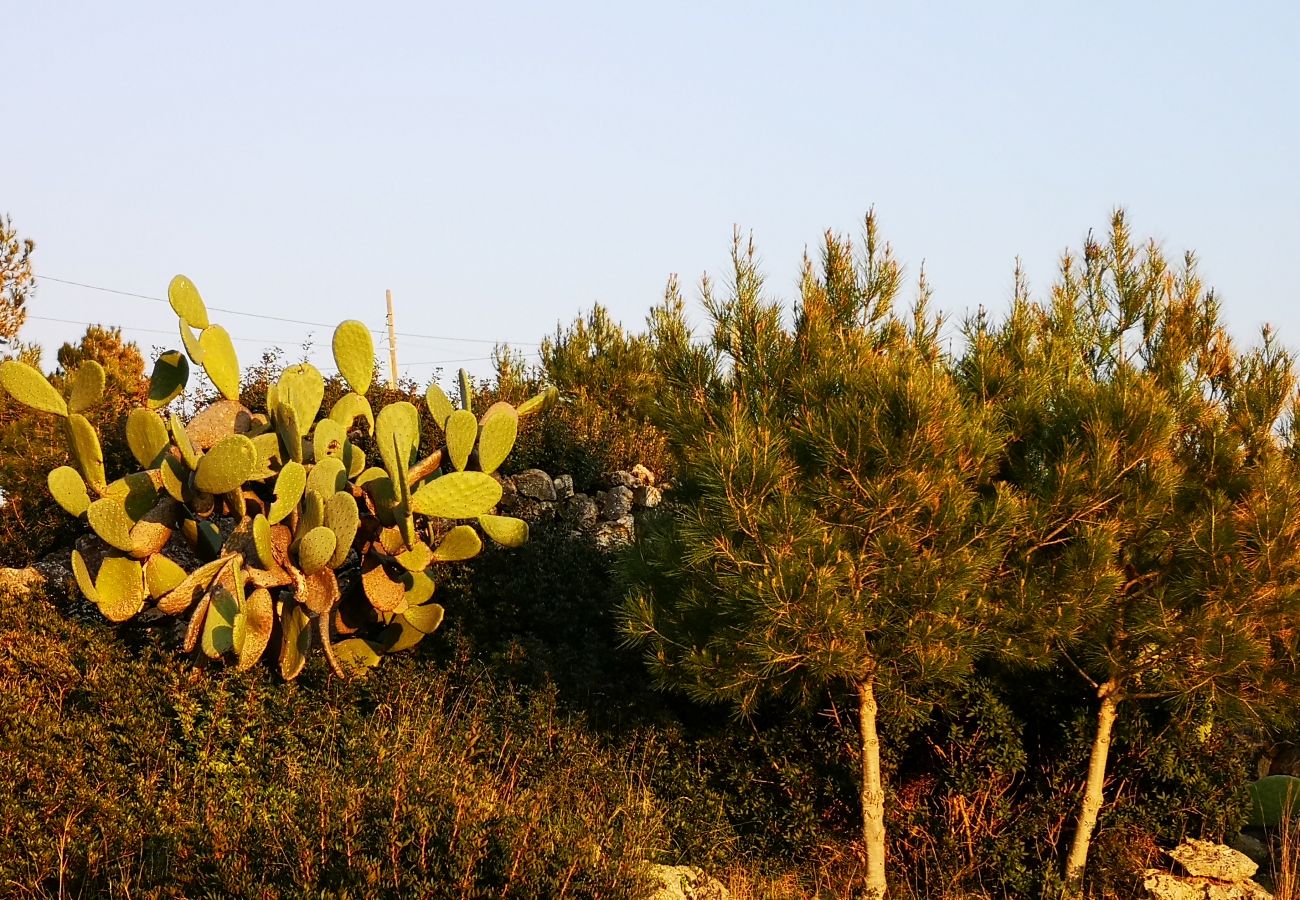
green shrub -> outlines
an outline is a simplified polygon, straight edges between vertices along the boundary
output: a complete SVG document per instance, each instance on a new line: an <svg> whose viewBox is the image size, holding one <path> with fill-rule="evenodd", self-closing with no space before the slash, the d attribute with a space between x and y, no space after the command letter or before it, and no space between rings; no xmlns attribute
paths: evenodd
<svg viewBox="0 0 1300 900"><path fill-rule="evenodd" d="M134 650L82 614L84 606L0 590L0 717L6 737L0 744L0 884L24 896L126 895L144 897L250 896L453 897L636 897L636 862L664 843L655 806L635 768L569 722L547 691L514 691L464 656L444 670L407 656L361 683L331 680L318 657L294 684L277 683L267 671L198 670L176 659L162 635L138 634Z"/></svg>

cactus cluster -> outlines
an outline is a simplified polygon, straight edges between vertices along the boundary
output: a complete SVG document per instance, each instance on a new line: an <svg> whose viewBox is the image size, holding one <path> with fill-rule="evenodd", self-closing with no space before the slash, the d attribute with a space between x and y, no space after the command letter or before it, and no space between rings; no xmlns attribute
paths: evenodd
<svg viewBox="0 0 1300 900"><path fill-rule="evenodd" d="M339 372L350 389L323 416L324 376L310 363L290 366L269 389L263 413L240 403L240 369L229 333L209 320L206 307L191 279L177 275L168 288L184 351L165 351L154 363L146 406L134 410L126 420L126 441L141 470L109 482L98 433L83 413L103 399L106 373L91 360L72 373L66 398L37 370L16 360L0 363L0 386L28 407L63 418L74 466L60 466L48 474L49 493L68 514L85 518L104 546L96 570L74 549L72 568L81 592L113 622L127 621L151 604L164 615L189 615L184 647L214 658L233 656L241 669L255 665L270 645L278 646L278 669L287 680L297 677L313 644L319 644L335 673L376 665L383 653L407 650L440 625L444 610L434 600L436 564L469 559L484 546L478 529L498 544L514 548L528 539L525 521L492 513L503 492L495 473L513 447L520 419L553 401L552 389L517 407L498 402L476 417L469 378L461 372L459 405L433 384L424 403L446 442L420 457L421 410L408 401L390 403L375 415L366 396L375 367L372 333L359 321L343 321L333 335L332 350ZM222 396L184 423L174 411L161 415L186 387L191 363L201 366ZM354 439L362 428L373 437L381 465L371 465Z"/></svg>

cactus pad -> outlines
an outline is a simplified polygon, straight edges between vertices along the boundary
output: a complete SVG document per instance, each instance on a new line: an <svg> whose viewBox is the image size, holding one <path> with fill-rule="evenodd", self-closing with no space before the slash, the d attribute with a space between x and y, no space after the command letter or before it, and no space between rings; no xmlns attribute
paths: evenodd
<svg viewBox="0 0 1300 900"><path fill-rule="evenodd" d="M158 409L167 405L184 391L189 378L189 363L184 354L173 350L161 354L155 362L150 379L148 399L149 409Z"/></svg>
<svg viewBox="0 0 1300 900"><path fill-rule="evenodd" d="M472 412L473 389L471 380L468 371L462 368L458 373L458 377L460 396L460 409L468 412Z"/></svg>
<svg viewBox="0 0 1300 900"><path fill-rule="evenodd" d="M238 360L233 343L227 331L221 325L209 325L200 333L199 344L203 355L202 364L213 385L228 399L239 400L240 372Z"/></svg>
<svg viewBox="0 0 1300 900"><path fill-rule="evenodd" d="M367 423L367 429L370 434L374 434L375 420L371 406L367 398L361 394L353 392L342 395L331 409L329 418L341 425L346 429L350 430L358 417L364 418Z"/></svg>
<svg viewBox="0 0 1300 900"><path fill-rule="evenodd" d="M204 621L201 645L204 654L215 659L233 650L233 634L234 622L239 613L240 602L237 596L233 577L226 570L209 591L211 598Z"/></svg>
<svg viewBox="0 0 1300 900"><path fill-rule="evenodd" d="M176 275L168 285L168 300L173 310L180 319L192 327L202 330L210 324L206 307L194 283L186 275Z"/></svg>
<svg viewBox="0 0 1300 900"><path fill-rule="evenodd" d="M426 634L432 634L440 625L444 616L443 607L435 603L427 603L422 605L410 607L402 615L411 625Z"/></svg>
<svg viewBox="0 0 1300 900"><path fill-rule="evenodd" d="M347 484L347 473L342 462L338 458L328 456L314 464L310 469L307 480L307 489L318 493L325 497L331 496L336 492L345 488Z"/></svg>
<svg viewBox="0 0 1300 900"><path fill-rule="evenodd" d="M143 607L145 595L142 566L137 561L119 557L106 557L101 564L95 585L98 598L97 604L104 615L112 622L123 622L140 612Z"/></svg>
<svg viewBox="0 0 1300 900"><path fill-rule="evenodd" d="M319 370L311 364L305 362L286 368L282 373L277 386L277 403L281 406L288 405L293 407L300 430L304 432L309 432L320 408L324 393L324 380Z"/></svg>
<svg viewBox="0 0 1300 900"><path fill-rule="evenodd" d="M133 546L130 531L133 523L127 514L121 501L115 498L102 498L91 503L86 510L91 527L99 537L112 547L129 553Z"/></svg>
<svg viewBox="0 0 1300 900"><path fill-rule="evenodd" d="M504 461L513 447L517 436L519 416L514 407L507 403L497 403L488 409L481 422L481 432L478 438L479 464L481 471L489 473L495 472Z"/></svg>
<svg viewBox="0 0 1300 900"><path fill-rule="evenodd" d="M462 561L476 556L482 548L482 542L474 528L468 525L459 525L454 528L446 535L433 554L433 558L442 562L453 562Z"/></svg>
<svg viewBox="0 0 1300 900"><path fill-rule="evenodd" d="M378 555L372 553L363 558L362 571L362 581L365 595L375 609L381 612L393 612L401 606L405 598L405 588L401 576L389 570Z"/></svg>
<svg viewBox="0 0 1300 900"><path fill-rule="evenodd" d="M455 519L476 518L489 512L500 501L502 494L502 485L490 475L480 472L467 471L449 473L421 487L412 498L412 507L415 512L428 516Z"/></svg>
<svg viewBox="0 0 1300 900"><path fill-rule="evenodd" d="M330 567L336 569L344 563L357 533L360 523L360 515L356 500L348 491L337 491L334 496L326 502L325 523L334 533L336 537L335 551L329 562Z"/></svg>
<svg viewBox="0 0 1300 900"><path fill-rule="evenodd" d="M479 522L484 531L493 541L507 548L517 548L527 542L529 535L529 526L524 520L513 517L493 515L479 516Z"/></svg>
<svg viewBox="0 0 1300 900"><path fill-rule="evenodd" d="M194 446L189 437L184 425L176 413L172 411L169 422L171 434L176 447L179 451L182 459L187 467L192 470L196 469L199 461L199 452Z"/></svg>
<svg viewBox="0 0 1300 900"><path fill-rule="evenodd" d="M195 473L194 483L199 490L213 494L223 494L240 488L257 463L257 451L251 439L241 434L232 434L223 439L199 460Z"/></svg>
<svg viewBox="0 0 1300 900"><path fill-rule="evenodd" d="M437 384L433 382L427 390L425 397L427 407L434 422L440 429L444 429L447 420L455 409L452 402Z"/></svg>
<svg viewBox="0 0 1300 900"><path fill-rule="evenodd" d="M69 515L78 516L84 514L91 503L84 479L76 470L68 466L60 466L50 472L47 478L47 486L55 500Z"/></svg>
<svg viewBox="0 0 1300 900"><path fill-rule="evenodd" d="M232 632L232 641L239 661L237 667L240 671L249 669L259 660L271 638L274 626L273 600L268 589L259 587L250 594L236 618Z"/></svg>
<svg viewBox="0 0 1300 900"><path fill-rule="evenodd" d="M408 402L400 401L389 405L381 410L376 420L376 441L385 469L394 482L398 481L398 455L402 456L404 465L408 467L419 444L419 418L417 409Z"/></svg>
<svg viewBox="0 0 1300 900"><path fill-rule="evenodd" d="M448 418L445 425L446 446L453 466L458 470L464 471L478 436L478 423L472 413L462 409L453 412Z"/></svg>
<svg viewBox="0 0 1300 900"><path fill-rule="evenodd" d="M167 428L158 414L149 409L137 408L131 412L126 425L127 442L133 456L144 469L157 468L168 449L170 442Z"/></svg>
<svg viewBox="0 0 1300 900"><path fill-rule="evenodd" d="M371 643L360 638L350 638L334 646L334 656L345 672L356 674L379 665L380 657L375 647Z"/></svg>
<svg viewBox="0 0 1300 900"><path fill-rule="evenodd" d="M181 566L169 558L160 554L156 554L148 558L144 565L145 584L149 597L157 602L174 590L186 579L187 574Z"/></svg>
<svg viewBox="0 0 1300 900"><path fill-rule="evenodd" d="M516 409L520 418L541 412L553 406L559 400L559 390L553 386L549 386L541 392L523 403Z"/></svg>
<svg viewBox="0 0 1300 900"><path fill-rule="evenodd" d="M306 468L299 463L290 461L283 465L275 482L275 497L268 514L269 523L274 524L284 519L296 508L306 487L307 475Z"/></svg>
<svg viewBox="0 0 1300 900"><path fill-rule="evenodd" d="M282 640L279 658L279 665L282 676L287 680L295 679L304 666L312 643L312 629L305 609L297 603L288 603L284 608L281 616L282 630Z"/></svg>
<svg viewBox="0 0 1300 900"><path fill-rule="evenodd" d="M72 568L74 577L81 592L90 601L98 604L99 596L84 559L78 550L73 549L71 556Z"/></svg>
<svg viewBox="0 0 1300 900"><path fill-rule="evenodd" d="M94 360L85 360L78 368L73 376L68 405L69 411L80 413L97 405L102 401L106 382L106 374L102 365Z"/></svg>
<svg viewBox="0 0 1300 900"><path fill-rule="evenodd" d="M331 458L343 460L348 441L346 430L342 425L332 419L326 418L317 422L312 432L313 460L318 462L326 458Z"/></svg>
<svg viewBox="0 0 1300 900"><path fill-rule="evenodd" d="M303 536L298 546L299 567L305 575L310 576L325 568L333 554L337 543L337 537L331 529L322 525L313 528Z"/></svg>
<svg viewBox="0 0 1300 900"><path fill-rule="evenodd" d="M374 344L370 331L361 321L347 320L338 325L332 338L332 350L337 367L348 384L354 392L364 395L371 384L375 363Z"/></svg>
<svg viewBox="0 0 1300 900"><path fill-rule="evenodd" d="M69 413L67 404L63 397L37 369L13 359L0 363L0 386L17 401L35 410L65 416Z"/></svg>
<svg viewBox="0 0 1300 900"><path fill-rule="evenodd" d="M103 453L98 434L94 427L85 417L72 412L67 419L70 448L81 472L90 485L102 487L106 481Z"/></svg>

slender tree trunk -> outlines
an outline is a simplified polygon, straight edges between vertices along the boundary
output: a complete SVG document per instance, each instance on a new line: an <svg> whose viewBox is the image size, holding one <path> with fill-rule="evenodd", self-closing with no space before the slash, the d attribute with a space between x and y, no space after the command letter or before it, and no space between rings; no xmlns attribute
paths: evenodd
<svg viewBox="0 0 1300 900"><path fill-rule="evenodd" d="M1063 869L1068 896L1082 897L1083 877L1091 841L1103 802L1103 789L1113 727L1120 698L1116 681L1112 679L1101 686L1098 691L1100 702L1096 729L1092 746L1089 768L1073 841Z"/></svg>
<svg viewBox="0 0 1300 900"><path fill-rule="evenodd" d="M862 768L860 795L862 814L862 835L867 857L866 900L882 900L886 893L885 855L884 794L881 772L877 719L878 706L875 697L873 676L857 684L859 701Z"/></svg>

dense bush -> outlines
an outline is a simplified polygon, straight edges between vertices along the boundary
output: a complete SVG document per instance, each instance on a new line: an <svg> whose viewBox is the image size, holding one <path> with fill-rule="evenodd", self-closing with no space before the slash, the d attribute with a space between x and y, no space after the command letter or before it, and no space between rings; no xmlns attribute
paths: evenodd
<svg viewBox="0 0 1300 900"><path fill-rule="evenodd" d="M278 684L266 671L197 670L178 658L161 635L106 629L85 603L0 591L0 789L0 884L33 896L118 894L143 897L248 896L611 897L636 895L635 861L663 843L657 810L634 769L561 715L550 691L515 691L462 654L443 667L410 657L355 684L330 679L318 659L295 685Z"/></svg>

